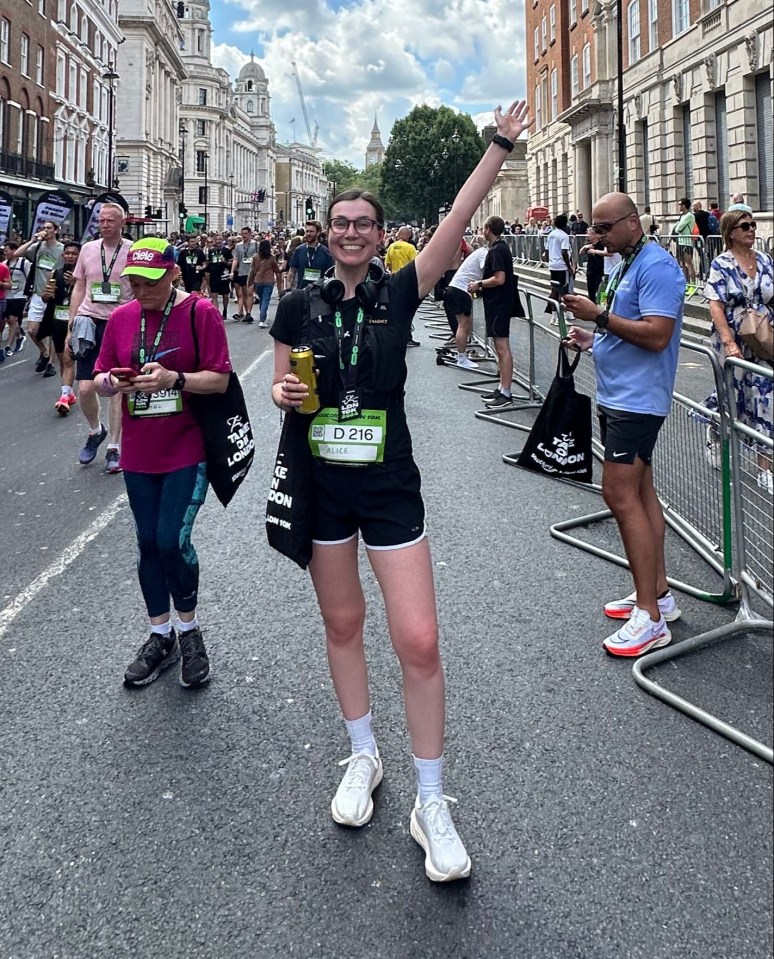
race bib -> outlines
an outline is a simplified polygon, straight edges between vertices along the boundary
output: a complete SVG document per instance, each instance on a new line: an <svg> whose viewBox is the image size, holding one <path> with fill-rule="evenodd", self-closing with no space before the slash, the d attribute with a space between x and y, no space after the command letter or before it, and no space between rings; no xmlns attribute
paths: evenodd
<svg viewBox="0 0 774 959"><path fill-rule="evenodd" d="M37 267L44 271L53 271L56 265L56 259L46 252L38 257L36 263Z"/></svg>
<svg viewBox="0 0 774 959"><path fill-rule="evenodd" d="M135 417L156 417L173 415L182 412L182 391L171 389L150 394L142 392L127 395L127 400L129 415Z"/></svg>
<svg viewBox="0 0 774 959"><path fill-rule="evenodd" d="M309 443L313 455L328 462L352 465L360 465L383 462L386 437L386 411L378 410L362 410L360 416L343 423L339 422L339 410L328 407L319 411L312 422L309 431Z"/></svg>
<svg viewBox="0 0 774 959"><path fill-rule="evenodd" d="M250 268L252 264L252 259L251 257L247 257L242 260L242 265L246 268Z"/></svg>
<svg viewBox="0 0 774 959"><path fill-rule="evenodd" d="M93 282L90 286L90 298L93 303L119 303L121 291L120 283L116 282Z"/></svg>
<svg viewBox="0 0 774 959"><path fill-rule="evenodd" d="M54 310L54 316L55 320L63 322L69 322L69 306L57 306Z"/></svg>
<svg viewBox="0 0 774 959"><path fill-rule="evenodd" d="M317 269L312 269L308 268L304 268L303 275L303 281L306 283L311 283L316 281L320 279L321 275L321 271Z"/></svg>

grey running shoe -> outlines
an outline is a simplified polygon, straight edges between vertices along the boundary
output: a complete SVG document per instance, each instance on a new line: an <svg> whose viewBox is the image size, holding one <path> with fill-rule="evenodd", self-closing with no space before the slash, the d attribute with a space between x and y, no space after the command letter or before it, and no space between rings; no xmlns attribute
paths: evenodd
<svg viewBox="0 0 774 959"><path fill-rule="evenodd" d="M495 409L510 406L513 402L512 396L507 396L498 389L492 399L485 401L485 405L490 409Z"/></svg>
<svg viewBox="0 0 774 959"><path fill-rule="evenodd" d="M138 651L135 659L127 668L124 675L124 681L127 685L138 686L149 684L157 678L162 670L172 665L178 661L180 654L174 630L165 636L158 633L152 632L148 639Z"/></svg>
<svg viewBox="0 0 774 959"><path fill-rule="evenodd" d="M119 449L114 448L109 448L106 453L105 466L105 472L109 474L116 474L122 472L119 459L120 459Z"/></svg>
<svg viewBox="0 0 774 959"><path fill-rule="evenodd" d="M200 628L196 626L193 630L179 632L179 643L182 659L179 683L185 688L201 685L210 679L210 665Z"/></svg>
<svg viewBox="0 0 774 959"><path fill-rule="evenodd" d="M440 799L436 797L421 805L417 799L411 815L410 826L411 835L426 852L425 870L429 879L436 882L445 882L469 876L472 868L472 864L452 821L448 805L450 797Z"/></svg>
<svg viewBox="0 0 774 959"><path fill-rule="evenodd" d="M79 461L81 465L88 465L93 461L96 456L98 448L107 437L107 431L104 425L100 424L100 432L96 434L90 434L87 438L86 442L79 455Z"/></svg>
<svg viewBox="0 0 774 959"><path fill-rule="evenodd" d="M333 818L338 824L356 827L366 824L372 817L374 807L372 793L383 778L383 766L377 750L376 756L365 753L354 754L338 764L349 766L331 803L331 810Z"/></svg>

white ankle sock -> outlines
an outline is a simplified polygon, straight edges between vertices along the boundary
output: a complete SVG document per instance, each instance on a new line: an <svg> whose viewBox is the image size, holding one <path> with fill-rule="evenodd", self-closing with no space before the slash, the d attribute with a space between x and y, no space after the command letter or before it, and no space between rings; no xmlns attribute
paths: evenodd
<svg viewBox="0 0 774 959"><path fill-rule="evenodd" d="M169 635L172 629L172 625L170 619L167 622L159 624L151 624L152 631L161 635L165 636Z"/></svg>
<svg viewBox="0 0 774 959"><path fill-rule="evenodd" d="M432 798L443 798L442 780L443 762L443 756L434 760L419 759L415 755L413 759L417 777L418 795L420 806Z"/></svg>
<svg viewBox="0 0 774 959"><path fill-rule="evenodd" d="M102 423L99 423L97 428L89 430L89 435L96 435L100 434L103 428L103 427Z"/></svg>
<svg viewBox="0 0 774 959"><path fill-rule="evenodd" d="M511 398L511 390L510 388L506 389L501 386L499 388L501 393L507 397Z"/></svg>
<svg viewBox="0 0 774 959"><path fill-rule="evenodd" d="M376 755L377 749L375 740L372 729L372 715L370 709L367 714L359 719L350 721L345 719L345 724L350 737L352 754L365 753L373 756Z"/></svg>
<svg viewBox="0 0 774 959"><path fill-rule="evenodd" d="M179 632L183 633L194 629L198 627L198 620L195 615L192 621L188 622L183 622L182 620L178 620L178 626Z"/></svg>

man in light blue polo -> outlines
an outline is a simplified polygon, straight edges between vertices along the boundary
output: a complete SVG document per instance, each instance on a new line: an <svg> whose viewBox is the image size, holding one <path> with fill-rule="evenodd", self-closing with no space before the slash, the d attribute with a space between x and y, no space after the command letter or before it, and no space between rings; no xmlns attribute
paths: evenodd
<svg viewBox="0 0 774 959"><path fill-rule="evenodd" d="M627 622L602 643L611 655L634 657L668 644L672 636L667 624L681 616L667 584L664 551L665 522L653 481L651 461L658 433L670 410L678 360L686 284L681 268L665 250L644 235L636 207L625 193L609 193L594 206L592 228L601 235L607 251L621 253L622 260L611 273L606 312L600 313L598 307L586 297L570 294L562 299L576 319L596 323L596 332L572 326L567 341L574 349L591 350L596 369L598 414L605 453L602 478L603 496L617 523L634 580L635 591L625 599L606 604L605 615Z"/></svg>

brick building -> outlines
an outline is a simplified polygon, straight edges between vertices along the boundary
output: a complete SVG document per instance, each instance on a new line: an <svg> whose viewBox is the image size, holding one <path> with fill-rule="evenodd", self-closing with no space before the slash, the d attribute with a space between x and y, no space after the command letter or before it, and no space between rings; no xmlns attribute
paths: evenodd
<svg viewBox="0 0 774 959"><path fill-rule="evenodd" d="M732 192L743 192L770 231L774 194L774 140L772 136L772 57L774 14L771 7L752 0L622 0L625 188L639 206L649 205L666 228L677 218L677 200L685 194L706 204L717 199L724 208ZM536 122L527 153L532 203L548 207L551 214L579 209L588 217L594 199L615 188L618 181L618 5L616 0L526 0L526 22L528 42L527 93Z"/></svg>

